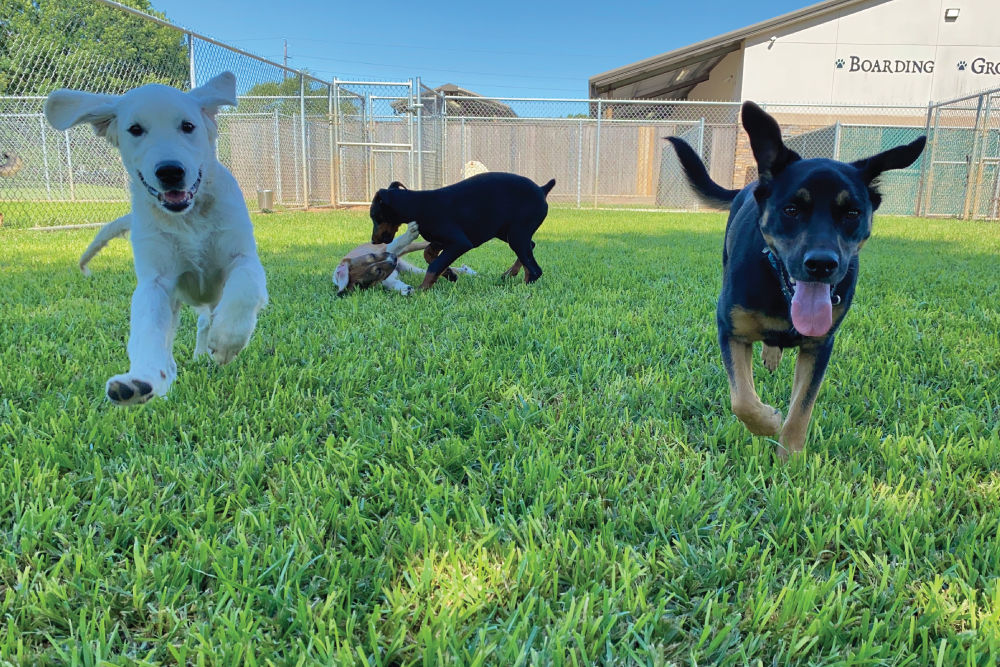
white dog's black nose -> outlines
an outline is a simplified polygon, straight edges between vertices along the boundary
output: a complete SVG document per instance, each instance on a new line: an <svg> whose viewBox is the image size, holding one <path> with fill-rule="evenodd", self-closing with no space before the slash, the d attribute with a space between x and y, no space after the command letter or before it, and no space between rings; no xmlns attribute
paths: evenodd
<svg viewBox="0 0 1000 667"><path fill-rule="evenodd" d="M162 185L167 189L178 189L183 185L185 176L185 169L179 162L171 161L165 161L157 164L154 173Z"/></svg>

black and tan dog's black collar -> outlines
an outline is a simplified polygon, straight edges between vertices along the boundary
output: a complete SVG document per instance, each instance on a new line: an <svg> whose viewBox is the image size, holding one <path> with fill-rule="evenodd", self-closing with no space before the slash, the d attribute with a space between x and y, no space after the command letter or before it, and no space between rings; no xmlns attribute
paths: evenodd
<svg viewBox="0 0 1000 667"><path fill-rule="evenodd" d="M761 253L766 255L770 265L774 271L783 294L790 306L794 295L794 291L789 274L780 260L769 246L765 246ZM833 305L838 305L841 301L840 295L833 293L831 299ZM832 293L834 290L835 286L831 284L830 288Z"/></svg>

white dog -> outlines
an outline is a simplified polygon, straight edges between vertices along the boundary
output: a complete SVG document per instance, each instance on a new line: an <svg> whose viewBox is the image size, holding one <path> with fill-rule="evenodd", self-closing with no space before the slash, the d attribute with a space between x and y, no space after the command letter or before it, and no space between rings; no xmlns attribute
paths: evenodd
<svg viewBox="0 0 1000 667"><path fill-rule="evenodd" d="M487 173L490 171L482 162L474 160L470 160L463 165L462 178L463 180L482 173Z"/></svg>
<svg viewBox="0 0 1000 667"><path fill-rule="evenodd" d="M258 311L268 303L265 280L244 198L233 176L216 158L217 127L215 117L220 106L237 104L234 74L226 72L188 93L158 84L145 85L118 97L67 90L54 91L45 102L45 115L52 126L60 130L86 122L118 149L131 181L131 214L109 224L108 238L130 230L137 284L132 298L128 352L130 370L107 380L106 395L116 404L140 404L155 395L165 396L177 374L172 348L182 302L195 307L199 314L194 355L211 354L217 363L228 364L248 342L256 324Z"/></svg>

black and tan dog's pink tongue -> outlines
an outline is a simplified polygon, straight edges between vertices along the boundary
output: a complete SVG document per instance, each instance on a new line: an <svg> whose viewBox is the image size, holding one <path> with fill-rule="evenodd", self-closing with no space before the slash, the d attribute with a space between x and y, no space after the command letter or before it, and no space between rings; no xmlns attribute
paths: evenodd
<svg viewBox="0 0 1000 667"><path fill-rule="evenodd" d="M799 281L794 284L794 293L791 305L791 316L793 325L797 331L803 335L813 337L825 335L830 329L832 325L832 306L830 285L824 283Z"/></svg>

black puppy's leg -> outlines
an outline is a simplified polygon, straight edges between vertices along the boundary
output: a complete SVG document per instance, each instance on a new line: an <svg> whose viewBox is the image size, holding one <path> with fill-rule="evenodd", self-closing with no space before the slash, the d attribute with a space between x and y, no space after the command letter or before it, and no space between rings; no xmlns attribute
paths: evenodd
<svg viewBox="0 0 1000 667"><path fill-rule="evenodd" d="M800 347L796 364L791 398L788 416L782 428L779 440L780 446L778 452L779 457L785 459L791 454L800 452L804 446L813 407L829 361L833 346L833 339L831 335L823 344L813 347Z"/></svg>
<svg viewBox="0 0 1000 667"><path fill-rule="evenodd" d="M501 279L510 278L515 277L520 271L523 266L523 264L520 259L516 259L510 268L501 275ZM531 244L533 250L535 246L533 240ZM514 250L514 248L511 244L511 249ZM515 252L516 255L516 249Z"/></svg>
<svg viewBox="0 0 1000 667"><path fill-rule="evenodd" d="M465 238L448 246L430 264L426 272L425 277L419 289L424 290L429 289L436 281L441 274L447 270L450 265L462 255L472 249L473 245Z"/></svg>
<svg viewBox="0 0 1000 667"><path fill-rule="evenodd" d="M516 254L519 261L525 270L525 283L527 284L535 281L542 276L542 270L535 259L533 252L535 244L529 237L512 238L509 244Z"/></svg>
<svg viewBox="0 0 1000 667"><path fill-rule="evenodd" d="M761 351L761 355L764 366L772 373L777 369L781 360L783 352L783 349L779 347L774 347L764 344Z"/></svg>
<svg viewBox="0 0 1000 667"><path fill-rule="evenodd" d="M520 271L523 265L519 259L517 259L508 270L504 272L501 276L502 279L511 278L516 276Z"/></svg>
<svg viewBox="0 0 1000 667"><path fill-rule="evenodd" d="M430 265L440 254L443 247L431 244L424 251L424 260ZM452 282L457 281L457 275L453 269L447 267L442 274L446 279Z"/></svg>
<svg viewBox="0 0 1000 667"><path fill-rule="evenodd" d="M756 394L752 371L752 357L753 349L751 344L732 340L720 333L719 338L723 361L729 382L732 411L746 426L751 432L757 435L768 436L776 434L780 429L782 416L780 411L763 403Z"/></svg>

